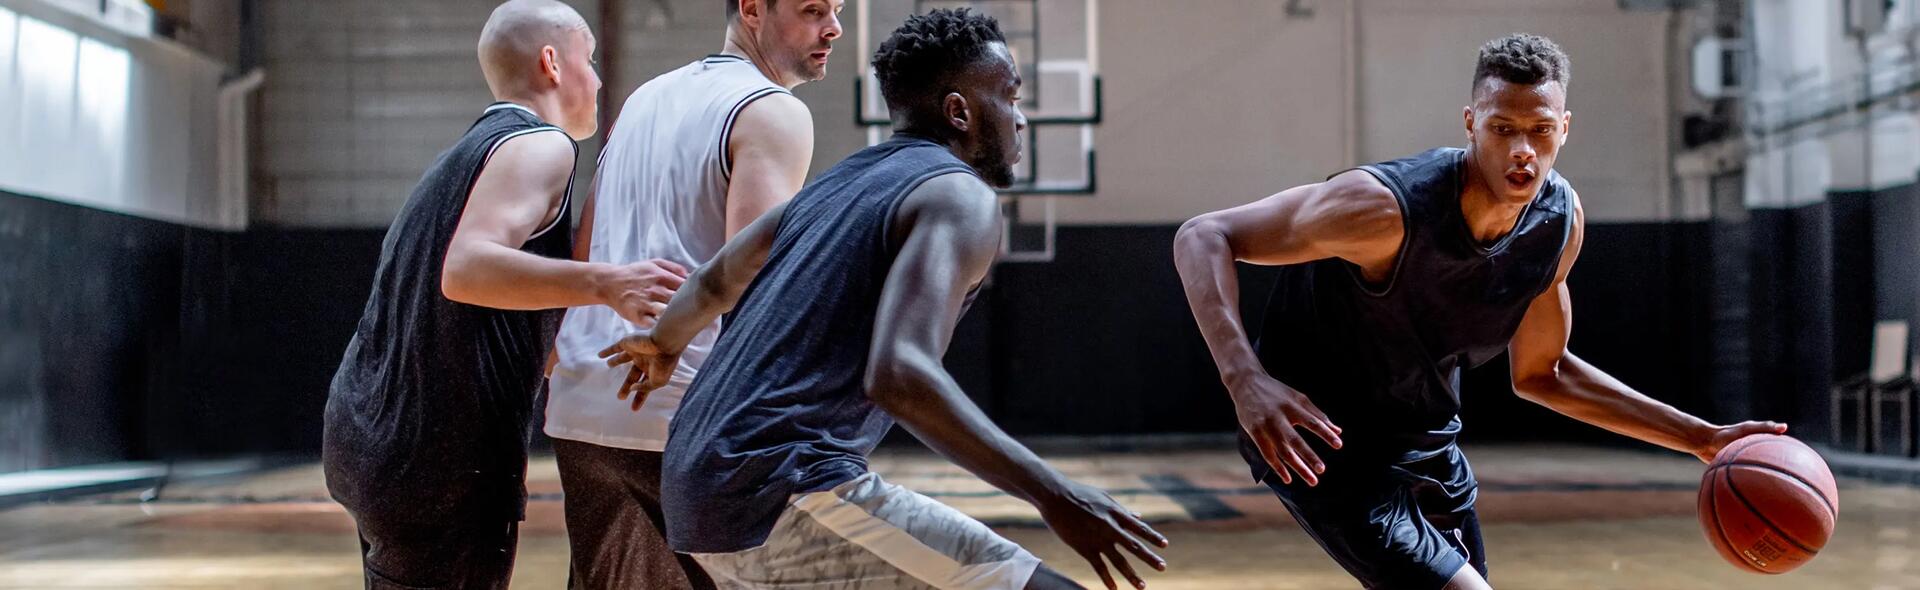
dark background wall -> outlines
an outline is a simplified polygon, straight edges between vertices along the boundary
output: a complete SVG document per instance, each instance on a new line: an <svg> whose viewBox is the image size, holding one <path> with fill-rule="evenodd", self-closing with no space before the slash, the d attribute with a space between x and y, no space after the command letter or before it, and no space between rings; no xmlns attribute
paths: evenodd
<svg viewBox="0 0 1920 590"><path fill-rule="evenodd" d="M230 233L192 228L12 194L0 195L0 458L0 471L126 459L203 457L262 452L313 453L326 387L364 302L383 231L266 228ZM1650 395L1717 420L1759 415L1794 421L1804 437L1823 436L1826 384L1863 369L1873 318L1910 317L1920 282L1910 258L1919 189L1910 186L1869 194L1839 194L1828 203L1787 210L1758 210L1737 222L1595 223L1570 283L1574 297L1573 351ZM1052 264L1002 264L959 330L947 362L971 395L1006 429L1020 434L1088 434L1231 431L1233 414L1184 301L1170 257L1171 225L1063 227ZM1465 418L1473 440L1617 440L1511 396L1503 359L1466 375ZM1243 265L1243 312L1258 326L1272 272Z"/></svg>

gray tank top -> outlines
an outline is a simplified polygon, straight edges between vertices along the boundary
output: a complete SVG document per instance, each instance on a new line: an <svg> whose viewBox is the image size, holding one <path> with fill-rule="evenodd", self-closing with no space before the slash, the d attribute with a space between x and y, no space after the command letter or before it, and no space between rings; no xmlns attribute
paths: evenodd
<svg viewBox="0 0 1920 590"><path fill-rule="evenodd" d="M899 202L923 181L946 174L973 172L944 146L915 136L896 135L893 139L857 152L822 175L789 202L764 266L740 300L700 374L696 376L673 423L664 461L662 495L669 543L676 551L700 553L736 552L762 544L791 495L827 489L866 473L866 457L893 425L893 419L869 401L863 382L880 294L896 252L888 231Z"/></svg>

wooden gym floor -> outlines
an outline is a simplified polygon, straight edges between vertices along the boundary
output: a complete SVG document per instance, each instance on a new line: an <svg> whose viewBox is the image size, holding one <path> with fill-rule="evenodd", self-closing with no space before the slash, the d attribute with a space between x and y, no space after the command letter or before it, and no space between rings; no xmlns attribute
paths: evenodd
<svg viewBox="0 0 1920 590"><path fill-rule="evenodd" d="M1841 480L1841 528L1823 553L1809 565L1784 577L1746 574L1722 562L1705 541L1693 512L1701 463L1678 455L1566 446L1469 446L1467 450L1482 483L1481 510L1495 586L1531 589L1920 589L1920 489ZM0 512L0 588L347 588L359 586L357 546L349 518L326 498L318 467L305 465L221 480L179 482L166 487L157 501L143 502L135 492L20 506ZM1308 589L1357 587L1295 526L1275 498L1248 479L1246 468L1229 446L1215 449L1046 454L1070 476L1105 487L1171 537L1170 571L1147 578L1154 589ZM1085 584L1098 583L1090 569L1055 540L1029 507L998 492L935 456L914 451L882 450L873 466L893 481L930 495L980 518ZM533 498L522 537L514 588L563 588L568 554L557 477L551 459L536 459L529 478Z"/></svg>

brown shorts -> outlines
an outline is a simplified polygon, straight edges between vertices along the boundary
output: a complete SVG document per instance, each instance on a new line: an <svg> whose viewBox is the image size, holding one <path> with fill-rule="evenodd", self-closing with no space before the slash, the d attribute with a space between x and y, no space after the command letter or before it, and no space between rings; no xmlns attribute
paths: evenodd
<svg viewBox="0 0 1920 590"><path fill-rule="evenodd" d="M662 453L608 447L563 439L553 440L564 496L565 519L572 553L570 588L588 590L638 588L669 590L711 590L715 585L691 557L675 553L667 546L660 497Z"/></svg>

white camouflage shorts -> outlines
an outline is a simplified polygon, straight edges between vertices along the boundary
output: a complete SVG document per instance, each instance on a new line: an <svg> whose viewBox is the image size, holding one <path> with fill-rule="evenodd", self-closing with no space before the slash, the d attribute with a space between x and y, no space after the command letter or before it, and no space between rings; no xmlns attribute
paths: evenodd
<svg viewBox="0 0 1920 590"><path fill-rule="evenodd" d="M991 531L987 526L942 503L882 480L877 474L869 473L827 491L795 495L781 514L764 545L738 552L691 554L723 590L894 590L898 589L955 590L1017 590L1024 587L1041 562L1024 549Z"/></svg>

